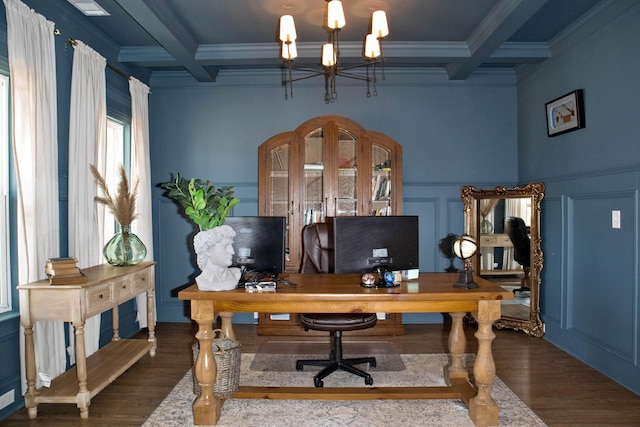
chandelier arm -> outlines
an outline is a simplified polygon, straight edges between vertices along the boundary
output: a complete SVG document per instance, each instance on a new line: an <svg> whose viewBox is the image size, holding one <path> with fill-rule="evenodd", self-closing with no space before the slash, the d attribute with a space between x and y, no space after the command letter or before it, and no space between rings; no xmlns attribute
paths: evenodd
<svg viewBox="0 0 640 427"><path fill-rule="evenodd" d="M380 46L380 59L375 62L379 62L381 65L381 76L382 80L385 80L384 61L383 49L382 44L382 42L381 39L379 44Z"/></svg>
<svg viewBox="0 0 640 427"><path fill-rule="evenodd" d="M292 100L293 98L293 87L292 72L291 61L289 61L288 73L290 89L290 94Z"/></svg>
<svg viewBox="0 0 640 427"><path fill-rule="evenodd" d="M367 90L367 97L371 97L370 88L370 84L371 78L369 75L369 66L366 67L366 72ZM375 74L375 68L374 70L374 76Z"/></svg>
<svg viewBox="0 0 640 427"><path fill-rule="evenodd" d="M344 71L340 71L335 75L347 78L360 80L365 81L372 81L373 79L372 77L359 74L348 73L342 72Z"/></svg>
<svg viewBox="0 0 640 427"><path fill-rule="evenodd" d="M297 77L290 80L292 82L296 82L308 79L327 74L324 72L319 72L317 71L310 75ZM295 69L298 71L304 71L302 70L301 70ZM305 71L307 71L307 70L303 70Z"/></svg>

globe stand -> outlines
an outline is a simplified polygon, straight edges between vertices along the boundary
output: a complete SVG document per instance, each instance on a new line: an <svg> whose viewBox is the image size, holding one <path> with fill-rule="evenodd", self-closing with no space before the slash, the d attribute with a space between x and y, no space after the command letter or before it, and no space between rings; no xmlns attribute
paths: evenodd
<svg viewBox="0 0 640 427"><path fill-rule="evenodd" d="M455 288L459 288L467 290L479 287L475 282L473 276L473 271L465 269L460 272L459 277L457 282L453 285Z"/></svg>
<svg viewBox="0 0 640 427"><path fill-rule="evenodd" d="M464 234L455 241L453 245L453 251L456 257L460 258L463 262L464 268L460 273L458 281L452 287L468 290L478 287L473 278L473 273L470 258L477 253L478 247L478 243L474 237Z"/></svg>

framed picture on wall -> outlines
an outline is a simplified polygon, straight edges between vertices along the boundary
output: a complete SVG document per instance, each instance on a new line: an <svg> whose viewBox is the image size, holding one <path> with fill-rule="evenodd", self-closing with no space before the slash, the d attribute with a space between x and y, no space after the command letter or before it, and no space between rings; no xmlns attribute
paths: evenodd
<svg viewBox="0 0 640 427"><path fill-rule="evenodd" d="M582 89L578 89L549 102L546 105L546 111L547 131L549 137L556 136L568 132L583 128L585 127L585 120L583 98L583 93Z"/></svg>

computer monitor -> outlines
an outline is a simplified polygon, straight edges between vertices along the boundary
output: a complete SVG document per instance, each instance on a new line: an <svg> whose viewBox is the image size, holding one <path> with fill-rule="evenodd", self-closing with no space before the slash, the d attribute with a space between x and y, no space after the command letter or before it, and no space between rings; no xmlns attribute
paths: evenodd
<svg viewBox="0 0 640 427"><path fill-rule="evenodd" d="M357 216L353 217L333 217L334 245L334 273L364 273L381 268L390 271L418 269L419 255L418 216Z"/></svg>
<svg viewBox="0 0 640 427"><path fill-rule="evenodd" d="M270 274L282 273L285 269L285 234L286 224L285 217L257 216L241 216L233 217L225 218L225 224L233 228L236 233L233 244L234 251L233 266L240 267L244 270L253 270Z"/></svg>

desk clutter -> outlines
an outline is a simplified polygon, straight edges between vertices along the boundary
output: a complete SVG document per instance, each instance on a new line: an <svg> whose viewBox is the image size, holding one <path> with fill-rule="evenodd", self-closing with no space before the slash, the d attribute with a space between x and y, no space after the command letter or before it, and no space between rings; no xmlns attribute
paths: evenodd
<svg viewBox="0 0 640 427"><path fill-rule="evenodd" d="M45 271L51 285L61 285L72 284L87 283L88 279L77 266L77 259L73 257L58 257L54 258L49 258L46 263Z"/></svg>

